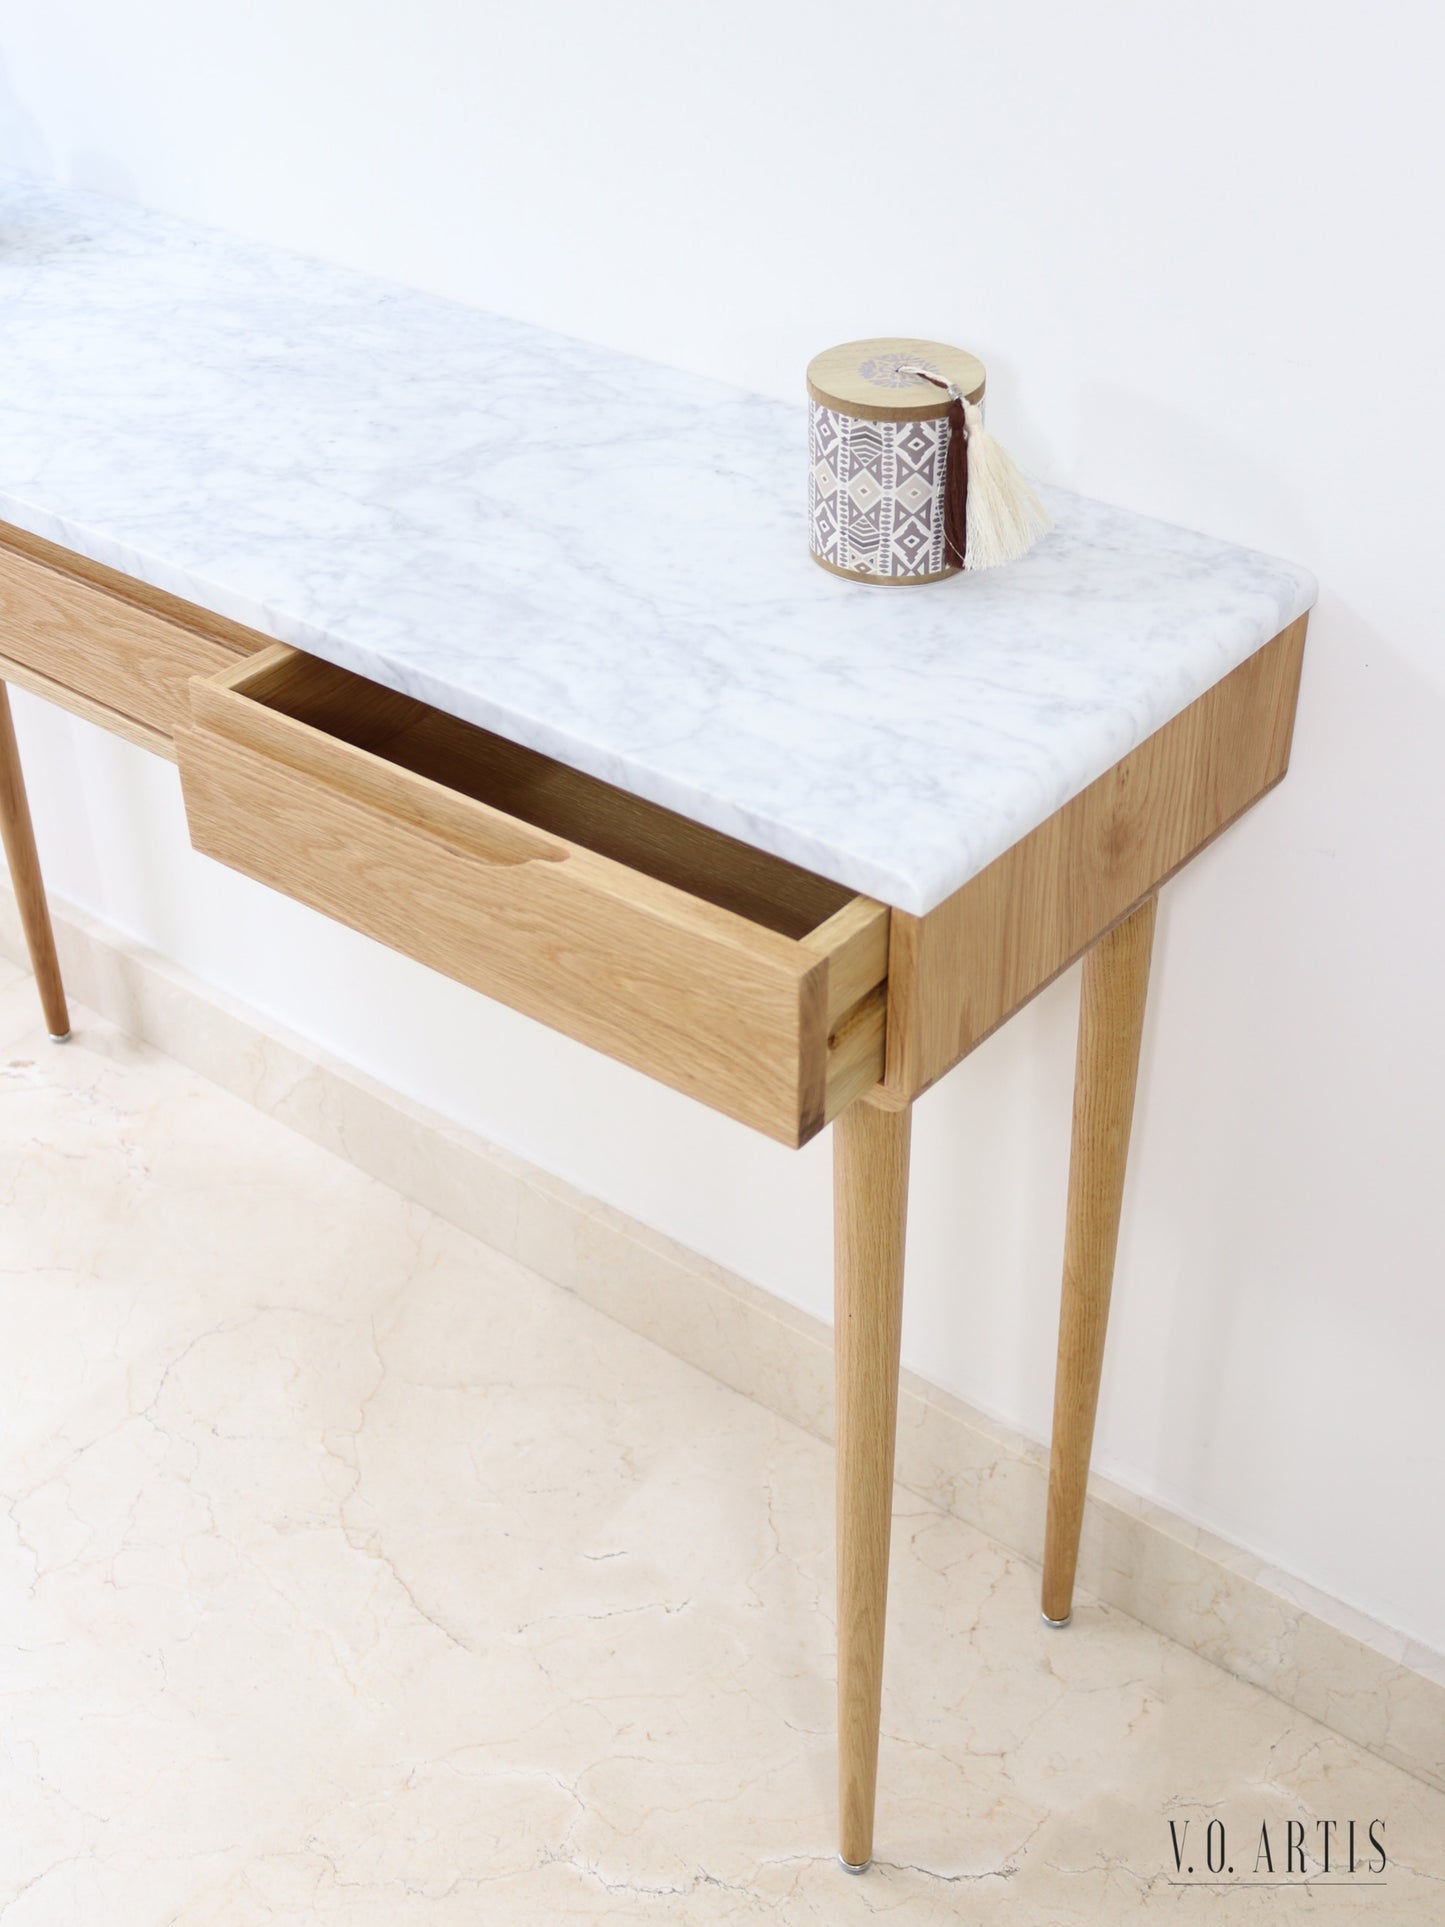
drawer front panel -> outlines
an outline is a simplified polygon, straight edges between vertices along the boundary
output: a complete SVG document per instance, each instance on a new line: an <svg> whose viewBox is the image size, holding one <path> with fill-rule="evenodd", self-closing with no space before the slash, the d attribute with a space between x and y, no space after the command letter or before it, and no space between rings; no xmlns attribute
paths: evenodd
<svg viewBox="0 0 1445 1927"><path fill-rule="evenodd" d="M54 568L0 542L0 652L53 684L58 701L73 691L83 712L96 704L167 738L188 715L188 679L235 665L237 649L158 614L140 602Z"/></svg>
<svg viewBox="0 0 1445 1927"><path fill-rule="evenodd" d="M191 837L197 849L390 946L788 1144L802 1143L882 1072L887 911L857 900L810 938L798 943L449 790L425 784L313 729L302 731L281 755L268 737L299 726L197 684L197 707L207 719L176 732Z"/></svg>

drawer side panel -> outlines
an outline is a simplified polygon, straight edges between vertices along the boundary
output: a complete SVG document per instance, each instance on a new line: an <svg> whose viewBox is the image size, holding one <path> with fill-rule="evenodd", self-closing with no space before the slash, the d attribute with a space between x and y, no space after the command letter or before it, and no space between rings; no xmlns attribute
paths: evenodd
<svg viewBox="0 0 1445 1927"><path fill-rule="evenodd" d="M1303 616L924 918L894 912L890 938L887 1086L899 1096L914 1097L940 1077L1284 777L1287 768L1308 618Z"/></svg>

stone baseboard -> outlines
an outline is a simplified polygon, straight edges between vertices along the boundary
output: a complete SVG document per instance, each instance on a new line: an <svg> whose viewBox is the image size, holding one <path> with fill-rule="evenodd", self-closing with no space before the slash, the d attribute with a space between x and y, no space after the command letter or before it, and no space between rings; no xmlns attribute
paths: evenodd
<svg viewBox="0 0 1445 1927"><path fill-rule="evenodd" d="M832 1434L832 1350L830 1329L683 1247L360 1074L108 928L55 902L52 906L67 986L74 999L713 1376L821 1437ZM1089 1592L1436 1787L1445 1788L1445 1658L1162 1509L1096 1477L1091 1483L1078 1580ZM898 1476L903 1485L1032 1561L1042 1548L1048 1462L1044 1449L909 1373L900 1398ZM0 883L0 954L25 960L12 894Z"/></svg>

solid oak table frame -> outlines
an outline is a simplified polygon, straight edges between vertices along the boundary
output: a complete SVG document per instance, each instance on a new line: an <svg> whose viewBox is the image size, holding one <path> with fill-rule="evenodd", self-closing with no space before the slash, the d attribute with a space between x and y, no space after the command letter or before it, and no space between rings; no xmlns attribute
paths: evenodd
<svg viewBox="0 0 1445 1927"><path fill-rule="evenodd" d="M1115 1258L1158 888L1286 774L1307 620L1297 620L934 910L920 917L878 905L30 535L0 527L0 828L49 1032L63 1039L69 1022L4 684L9 680L180 764L196 847L785 1141L798 1144L834 1121L839 1853L858 1872L872 1857L895 1440L912 1102L1073 962L1084 958L1043 1578L1043 1617L1062 1626L1071 1609Z"/></svg>

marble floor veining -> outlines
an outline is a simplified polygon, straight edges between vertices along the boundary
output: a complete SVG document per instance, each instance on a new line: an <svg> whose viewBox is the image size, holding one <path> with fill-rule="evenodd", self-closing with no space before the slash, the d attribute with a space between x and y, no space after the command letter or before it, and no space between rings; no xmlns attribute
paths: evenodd
<svg viewBox="0 0 1445 1927"><path fill-rule="evenodd" d="M1445 1922L1445 1797L1120 1614L1083 1600L1066 1634L1039 1625L1036 1571L961 1522L899 1492L875 1871L854 1881L832 1859L832 1493L827 1448L82 1010L66 1048L44 1039L28 978L0 964L0 1914L2 1927L442 1927L549 1922L1124 1922L1147 1918ZM1311 1852L1309 1889L1285 1865L1292 1823ZM1319 1875L1322 1821L1333 1820L1334 1868ZM1352 1820L1361 1871L1339 1870ZM1370 1873L1372 1819L1389 1861Z"/></svg>

